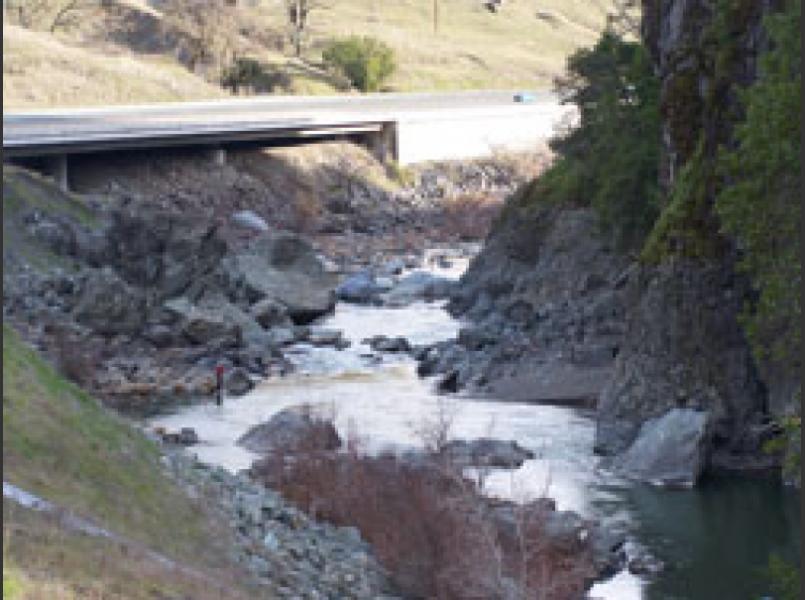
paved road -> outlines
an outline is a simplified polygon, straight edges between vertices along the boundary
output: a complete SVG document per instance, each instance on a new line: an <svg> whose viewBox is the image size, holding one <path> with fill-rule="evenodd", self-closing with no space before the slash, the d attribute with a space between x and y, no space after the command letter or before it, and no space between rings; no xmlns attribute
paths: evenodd
<svg viewBox="0 0 805 600"><path fill-rule="evenodd" d="M5 113L3 119L3 149L10 156L18 156L97 149L189 142L235 141L239 139L257 139L265 135L293 135L312 136L330 132L334 134L377 130L382 123L440 115L445 119L476 114L489 114L521 110L530 105L514 102L514 91L485 91L475 92L435 94L380 94L330 97L266 97L219 101L178 103L82 109L61 109ZM549 93L536 94L536 103L554 104L555 100Z"/></svg>

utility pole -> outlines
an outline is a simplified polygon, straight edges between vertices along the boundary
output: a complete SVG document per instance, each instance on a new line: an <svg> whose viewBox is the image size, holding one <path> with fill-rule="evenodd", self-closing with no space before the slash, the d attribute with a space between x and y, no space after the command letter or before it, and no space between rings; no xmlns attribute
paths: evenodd
<svg viewBox="0 0 805 600"><path fill-rule="evenodd" d="M296 57L301 57L302 43L302 38L305 28L308 10L308 0L293 0L289 5L289 19L294 30L293 38L295 53Z"/></svg>
<svg viewBox="0 0 805 600"><path fill-rule="evenodd" d="M438 34L439 22L439 0L433 0L433 29L434 35Z"/></svg>

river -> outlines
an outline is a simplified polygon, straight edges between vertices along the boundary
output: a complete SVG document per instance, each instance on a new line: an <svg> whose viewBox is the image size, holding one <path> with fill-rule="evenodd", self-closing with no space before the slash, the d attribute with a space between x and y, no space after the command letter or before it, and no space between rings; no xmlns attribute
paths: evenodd
<svg viewBox="0 0 805 600"><path fill-rule="evenodd" d="M321 326L341 330L352 345L344 351L298 344L289 355L298 368L294 375L264 380L247 396L227 400L220 409L213 404L195 405L152 420L149 425L169 428L194 427L202 442L193 449L201 460L235 470L248 467L255 456L234 443L249 428L287 407L311 403L331 414L341 435L357 436L369 453L389 449L402 450L422 445L422 432L440 413L450 415L452 436L460 438L487 436L515 440L536 455L515 471L493 470L484 484L489 494L520 501L547 495L555 500L560 510L571 510L628 531L631 546L643 548L666 565L659 574L641 578L625 571L593 587L588 597L608 600L753 599L768 594L768 584L762 571L772 551L799 564L799 494L767 478L711 478L692 491L667 491L630 483L605 470L593 452L594 422L592 413L570 408L518 403L504 403L469 397L447 398L434 394L432 381L417 378L414 361L407 356L385 354L379 364L362 340L374 335L404 336L417 345L454 337L460 326L438 303L419 303L401 308L355 306L340 303ZM464 265L458 260L449 270L438 273L457 278Z"/></svg>

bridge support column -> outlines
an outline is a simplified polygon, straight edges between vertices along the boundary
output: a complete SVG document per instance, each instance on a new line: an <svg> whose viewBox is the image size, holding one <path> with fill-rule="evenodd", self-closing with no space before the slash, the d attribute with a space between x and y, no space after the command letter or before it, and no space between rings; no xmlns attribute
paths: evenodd
<svg viewBox="0 0 805 600"><path fill-rule="evenodd" d="M208 152L209 158L214 165L220 167L225 166L226 162L226 150L221 147L212 147Z"/></svg>
<svg viewBox="0 0 805 600"><path fill-rule="evenodd" d="M380 162L385 163L393 162L397 161L399 157L398 146L398 132L397 123L393 122L383 124L380 131L367 134L366 139L366 144L371 152Z"/></svg>
<svg viewBox="0 0 805 600"><path fill-rule="evenodd" d="M46 159L45 171L46 175L52 177L57 186L63 191L68 192L69 188L68 155L55 155Z"/></svg>

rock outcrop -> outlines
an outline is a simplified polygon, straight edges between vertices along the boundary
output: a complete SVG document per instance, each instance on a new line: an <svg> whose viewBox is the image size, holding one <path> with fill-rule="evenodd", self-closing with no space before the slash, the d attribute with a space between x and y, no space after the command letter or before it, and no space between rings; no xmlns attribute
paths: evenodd
<svg viewBox="0 0 805 600"><path fill-rule="evenodd" d="M9 202L4 202L4 318L11 319L42 347L54 352L57 363L71 362L85 385L118 409L147 414L170 402L211 399L213 367L218 364L263 376L288 370L281 349L303 335L295 324L306 323L332 310L335 300L335 276L328 272L311 246L293 233L251 228L246 239L228 237L225 227L203 216L183 215L144 203L111 201L91 207L86 199L66 195L35 175L11 167L3 173Z"/></svg>
<svg viewBox="0 0 805 600"><path fill-rule="evenodd" d="M695 409L708 412L714 453L752 454L757 452L762 441L756 434L757 426L763 423L765 408L764 390L755 368L750 349L737 319L744 302L745 286L731 271L715 264L708 268L680 263L639 270L627 288L627 331L613 379L599 398L596 448L607 455L626 451L646 421L658 417L675 408Z"/></svg>
<svg viewBox="0 0 805 600"><path fill-rule="evenodd" d="M639 444L645 432L640 428L677 406L708 412L709 461L731 467L758 466L762 444L769 431L767 389L775 383L761 380L738 317L750 295L749 282L735 274L735 254L730 241L722 238L713 210L714 186L708 187L697 201L698 210L685 240L673 232L666 234L659 251L655 248L647 264L640 267L628 286L627 332L614 377L600 397L596 447L607 454L627 451L628 463L635 474L651 468L650 459L628 447ZM683 165L706 173L714 168L718 146L730 142L738 110L737 91L755 78L757 56L764 43L761 20L771 3L743 3L716 5L698 0L644 1L643 33L662 83L663 139L662 183L669 189L678 181ZM732 32L726 49L705 42L724 28ZM694 248L692 239L707 240Z"/></svg>
<svg viewBox="0 0 805 600"><path fill-rule="evenodd" d="M615 357L620 349L624 327L623 287L626 276L627 260L613 252L600 234L596 217L590 209L536 208L529 206L526 188L510 199L506 212L488 239L485 248L470 265L448 305L454 314L470 321L453 343L439 344L419 352L421 374L439 373L454 374L458 387L468 387L499 397L512 400L591 404L611 377Z"/></svg>

